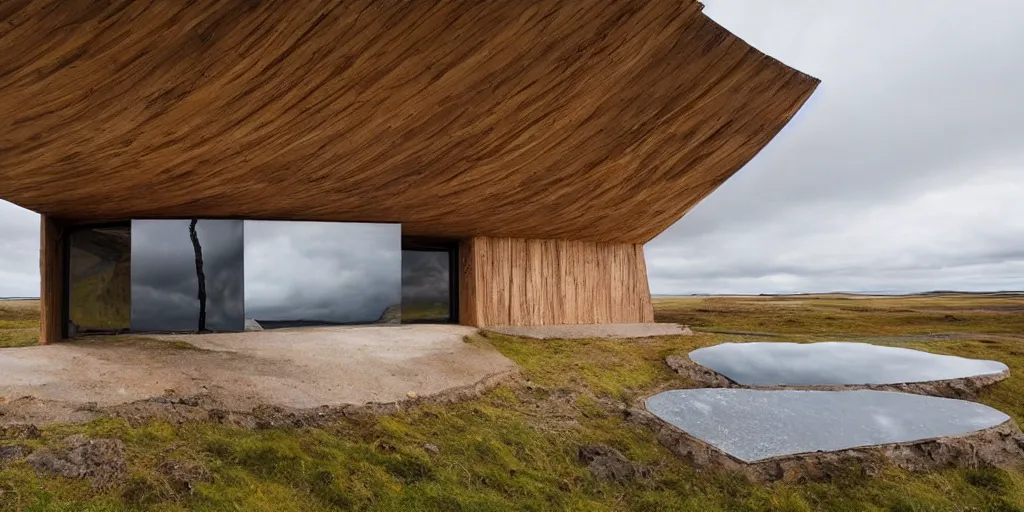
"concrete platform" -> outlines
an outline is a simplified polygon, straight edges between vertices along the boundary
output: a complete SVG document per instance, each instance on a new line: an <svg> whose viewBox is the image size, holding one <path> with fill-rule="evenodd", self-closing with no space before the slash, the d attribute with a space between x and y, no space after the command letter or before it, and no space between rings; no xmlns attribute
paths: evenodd
<svg viewBox="0 0 1024 512"><path fill-rule="evenodd" d="M627 324L589 324L567 325L529 326L512 326L487 328L491 331L514 336L542 339L565 339L606 338L621 339L664 336L693 335L692 331L687 326L670 323L629 323Z"/></svg>
<svg viewBox="0 0 1024 512"><path fill-rule="evenodd" d="M414 325L406 326L327 327L224 334L90 337L53 345L0 349L0 423L72 421L88 419L90 415L80 412L148 400L200 396L204 402L229 411L247 411L262 407L279 407L293 410L392 402L437 396L479 386L516 372L516 365L496 351L464 342L464 337L475 333L476 329L447 325Z"/></svg>

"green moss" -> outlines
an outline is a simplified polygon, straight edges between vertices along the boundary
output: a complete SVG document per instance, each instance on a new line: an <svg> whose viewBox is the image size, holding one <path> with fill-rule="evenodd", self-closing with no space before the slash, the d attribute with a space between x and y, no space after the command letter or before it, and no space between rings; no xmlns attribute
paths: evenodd
<svg viewBox="0 0 1024 512"><path fill-rule="evenodd" d="M35 345L39 344L39 331L38 327L30 328L0 329L0 348L21 347Z"/></svg>
<svg viewBox="0 0 1024 512"><path fill-rule="evenodd" d="M22 463L0 470L0 510L299 510L496 510L867 511L1024 510L1024 472L993 470L949 470L917 475L893 469L871 478L854 469L829 483L754 485L726 472L695 470L660 446L652 432L628 422L611 406L667 387L693 385L667 369L663 357L738 337L706 334L638 340L527 340L491 333L466 340L470 343L493 346L520 364L530 386L502 386L472 400L450 405L426 405L388 416L339 420L321 428L244 430L207 422L177 424L155 420L136 425L115 419L43 428L43 438L27 442L34 447L51 446L72 433L123 439L131 475L115 489L97 490L85 483L40 477ZM732 313L697 313L708 306L703 299L671 302L659 315L692 314L718 329L752 330L754 324L788 333L777 339L799 341L827 339L831 333L785 331L791 325L810 325L828 315L847 326L845 332L876 336L949 331L945 317L903 311L924 308L920 302L827 299L814 307L780 300L717 299L715 309ZM887 341L892 344L942 353L998 359L1010 365L1011 377L983 394L980 400L1024 423L1024 337L1007 335L993 340L989 335L955 341ZM650 470L650 476L628 485L597 480L576 457L579 445L606 443ZM207 467L214 481L195 483L193 494L176 491L158 468L168 458ZM994 304L942 302L945 314L966 318ZM1016 319L985 319L988 331L1007 329ZM907 315L908 323L893 322L893 315ZM0 445L24 442L0 439ZM999 315L1016 314L1008 308Z"/></svg>

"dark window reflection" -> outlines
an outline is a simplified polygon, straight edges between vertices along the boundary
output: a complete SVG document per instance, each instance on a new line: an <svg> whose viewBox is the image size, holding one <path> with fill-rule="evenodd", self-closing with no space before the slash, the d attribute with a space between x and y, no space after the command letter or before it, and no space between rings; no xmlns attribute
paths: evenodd
<svg viewBox="0 0 1024 512"><path fill-rule="evenodd" d="M235 220L137 220L132 222L131 327L137 331L241 331L244 326L243 222Z"/></svg>
<svg viewBox="0 0 1024 512"><path fill-rule="evenodd" d="M82 228L72 231L69 236L68 265L68 336L91 332L125 331L130 327L131 257L131 233L128 225L108 227Z"/></svg>
<svg viewBox="0 0 1024 512"><path fill-rule="evenodd" d="M246 221L245 252L245 305L247 329L289 327L309 325L364 324L373 323L401 323L401 227L396 224L255 221Z"/></svg>
<svg viewBox="0 0 1024 512"><path fill-rule="evenodd" d="M452 321L451 304L450 253L446 251L407 250L402 252L402 323L446 323Z"/></svg>

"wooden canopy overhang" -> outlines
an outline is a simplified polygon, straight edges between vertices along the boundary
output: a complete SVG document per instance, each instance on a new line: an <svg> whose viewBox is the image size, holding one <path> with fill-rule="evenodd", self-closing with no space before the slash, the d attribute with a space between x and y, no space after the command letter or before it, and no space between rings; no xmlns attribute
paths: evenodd
<svg viewBox="0 0 1024 512"><path fill-rule="evenodd" d="M455 238L481 236L642 244L660 233L737 171L777 134L814 90L818 81L766 56L703 15L699 2L687 0L391 0L309 1L207 0L156 2L137 0L13 0L0 3L0 198L54 218L78 221L189 217L401 222L405 234Z"/></svg>

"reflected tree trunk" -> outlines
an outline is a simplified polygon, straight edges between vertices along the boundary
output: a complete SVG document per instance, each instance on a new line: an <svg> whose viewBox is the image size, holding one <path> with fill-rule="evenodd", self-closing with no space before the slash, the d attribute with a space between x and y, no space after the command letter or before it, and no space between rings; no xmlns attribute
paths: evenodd
<svg viewBox="0 0 1024 512"><path fill-rule="evenodd" d="M198 332L202 332L206 330L206 293L205 276L203 266L203 261L202 250L196 229L198 219L192 219L189 226L190 237L192 242L195 258L195 262L198 284L198 296L200 307L198 322Z"/></svg>

